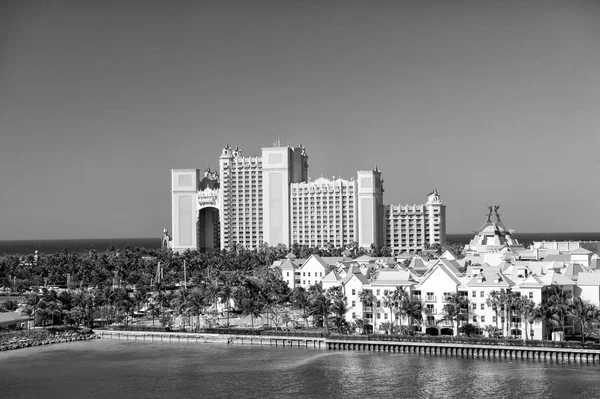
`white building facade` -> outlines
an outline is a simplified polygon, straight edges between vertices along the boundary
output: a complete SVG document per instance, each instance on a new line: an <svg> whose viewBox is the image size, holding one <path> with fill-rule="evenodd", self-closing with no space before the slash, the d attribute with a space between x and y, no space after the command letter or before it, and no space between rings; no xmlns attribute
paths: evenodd
<svg viewBox="0 0 600 399"><path fill-rule="evenodd" d="M445 209L436 190L430 194L426 204L412 206L419 209L417 213L395 206L383 206L383 181L379 169L358 171L353 179L334 178L310 180L308 176L308 158L305 147L280 147L275 142L273 147L262 148L261 156L243 156L240 149L226 146L222 150L218 171L206 170L203 176L198 169L173 169L171 173L172 217L172 240L169 245L176 251L229 249L238 244L252 250L264 243L271 245L283 244L289 247L296 242L300 245L346 247L356 244L363 248L390 246L395 253L419 251L427 244L443 244L445 240ZM399 238L403 235L408 235L405 240Z"/></svg>

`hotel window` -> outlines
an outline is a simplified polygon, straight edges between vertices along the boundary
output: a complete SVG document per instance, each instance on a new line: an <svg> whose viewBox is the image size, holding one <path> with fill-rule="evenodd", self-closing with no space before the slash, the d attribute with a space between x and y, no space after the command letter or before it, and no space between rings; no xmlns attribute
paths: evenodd
<svg viewBox="0 0 600 399"><path fill-rule="evenodd" d="M355 319L356 318L356 314L354 311L352 314L352 318Z"/></svg>
<svg viewBox="0 0 600 399"><path fill-rule="evenodd" d="M312 276L311 275L310 271L309 273L308 271L308 277Z"/></svg>
<svg viewBox="0 0 600 399"><path fill-rule="evenodd" d="M472 291L472 297L475 298L476 296L476 291Z"/></svg>
<svg viewBox="0 0 600 399"><path fill-rule="evenodd" d="M475 324L477 321L477 316L473 316L472 319L472 320Z"/></svg>
<svg viewBox="0 0 600 399"><path fill-rule="evenodd" d="M290 277L289 276L289 272L286 272L286 276Z"/></svg>
<svg viewBox="0 0 600 399"><path fill-rule="evenodd" d="M355 307L356 306L355 301L352 301L352 307Z"/></svg>
<svg viewBox="0 0 600 399"><path fill-rule="evenodd" d="M475 303L472 304L472 309L475 310L477 310L477 304Z"/></svg>
<svg viewBox="0 0 600 399"><path fill-rule="evenodd" d="M388 319L388 315L386 312L384 315L384 319L387 320Z"/></svg>
<svg viewBox="0 0 600 399"><path fill-rule="evenodd" d="M351 289L353 290L351 291L352 295L355 295L355 289Z"/></svg>
<svg viewBox="0 0 600 399"><path fill-rule="evenodd" d="M378 288L376 291L376 295L379 296L380 295L380 291Z"/></svg>
<svg viewBox="0 0 600 399"><path fill-rule="evenodd" d="M533 292L529 292L529 299L533 299L534 295L534 293Z"/></svg>
<svg viewBox="0 0 600 399"><path fill-rule="evenodd" d="M495 323L497 322L497 316L493 316L492 318L492 322Z"/></svg>
<svg viewBox="0 0 600 399"><path fill-rule="evenodd" d="M481 316L481 322L484 323L485 323L485 316Z"/></svg>
<svg viewBox="0 0 600 399"><path fill-rule="evenodd" d="M480 291L480 296L481 298L485 297L485 291Z"/></svg>
<svg viewBox="0 0 600 399"><path fill-rule="evenodd" d="M483 303L481 303L480 309L483 310L485 310L485 304Z"/></svg>
<svg viewBox="0 0 600 399"><path fill-rule="evenodd" d="M381 314L379 313L377 313L377 319L381 319Z"/></svg>

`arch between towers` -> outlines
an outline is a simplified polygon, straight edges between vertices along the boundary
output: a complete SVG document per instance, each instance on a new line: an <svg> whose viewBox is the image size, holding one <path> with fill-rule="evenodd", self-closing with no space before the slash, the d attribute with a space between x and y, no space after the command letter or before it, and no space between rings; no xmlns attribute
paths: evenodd
<svg viewBox="0 0 600 399"><path fill-rule="evenodd" d="M220 250L220 233L219 210L217 207L209 206L201 208L198 212L198 220L197 224L198 234L198 240L197 247L200 252L212 251L216 251Z"/></svg>

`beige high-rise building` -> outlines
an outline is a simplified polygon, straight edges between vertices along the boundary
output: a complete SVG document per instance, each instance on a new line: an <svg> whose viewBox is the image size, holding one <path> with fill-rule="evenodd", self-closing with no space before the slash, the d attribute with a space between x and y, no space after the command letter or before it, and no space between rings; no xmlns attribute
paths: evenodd
<svg viewBox="0 0 600 399"><path fill-rule="evenodd" d="M410 205L386 205L385 210L386 238L387 246L389 246L394 254L398 254L404 252L414 253L424 249L427 245L437 244L441 245L445 243L446 232L445 211L445 207L436 189L435 189L428 195L426 204Z"/></svg>
<svg viewBox="0 0 600 399"><path fill-rule="evenodd" d="M390 226L394 226L392 207L383 205L383 181L380 170L358 171L356 177L348 180L340 178L310 180L308 176L308 156L304 147L283 147L274 143L273 147L262 148L261 156L244 157L240 148L233 149L226 145L219 159L219 171L206 170L203 175L196 169L172 169L172 223L173 239L170 246L176 251L195 250L214 250L231 248L235 244L254 250L264 243L271 245L283 244L289 247L296 242L301 245L345 247L357 243L360 248L390 246L398 253L405 248L390 238ZM445 240L445 224L444 207L436 194L427 203L427 228L431 230L431 239ZM419 249L416 243L406 249ZM418 241L419 245L425 242L424 238Z"/></svg>

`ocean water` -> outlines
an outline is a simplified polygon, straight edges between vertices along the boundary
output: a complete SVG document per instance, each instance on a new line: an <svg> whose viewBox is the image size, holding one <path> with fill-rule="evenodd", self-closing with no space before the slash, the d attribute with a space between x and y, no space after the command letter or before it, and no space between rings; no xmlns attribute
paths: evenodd
<svg viewBox="0 0 600 399"><path fill-rule="evenodd" d="M490 360L443 357L421 354L319 350L294 348L225 345L221 344L187 344L122 341L104 339L87 342L76 342L0 353L0 398L150 398L381 398L594 398L600 391L600 366L592 364L562 364L531 361Z"/></svg>
<svg viewBox="0 0 600 399"><path fill-rule="evenodd" d="M86 252L92 250L99 252L104 252L111 246L120 249L130 246L132 248L139 247L143 247L151 249L156 249L160 247L160 237L155 238L143 238L85 239L40 240L20 240L0 241L0 254L32 254L37 250L42 253L55 253L60 251L66 249L70 252Z"/></svg>
<svg viewBox="0 0 600 399"><path fill-rule="evenodd" d="M156 249L160 247L160 238L144 238L84 239L44 240L22 240L0 241L0 254L20 254L24 255L33 253L37 250L42 253L54 253L66 249L71 252L86 252L92 250L99 252L106 251L109 246L113 246L119 249L129 246L132 248L139 247L144 247L150 249ZM528 233L516 234L515 237L522 243L530 243L534 241L549 240L565 241L572 240L593 241L600 240L600 233L582 232L584 233ZM447 234L447 241L454 243L468 244L473 237L473 233L465 234Z"/></svg>

